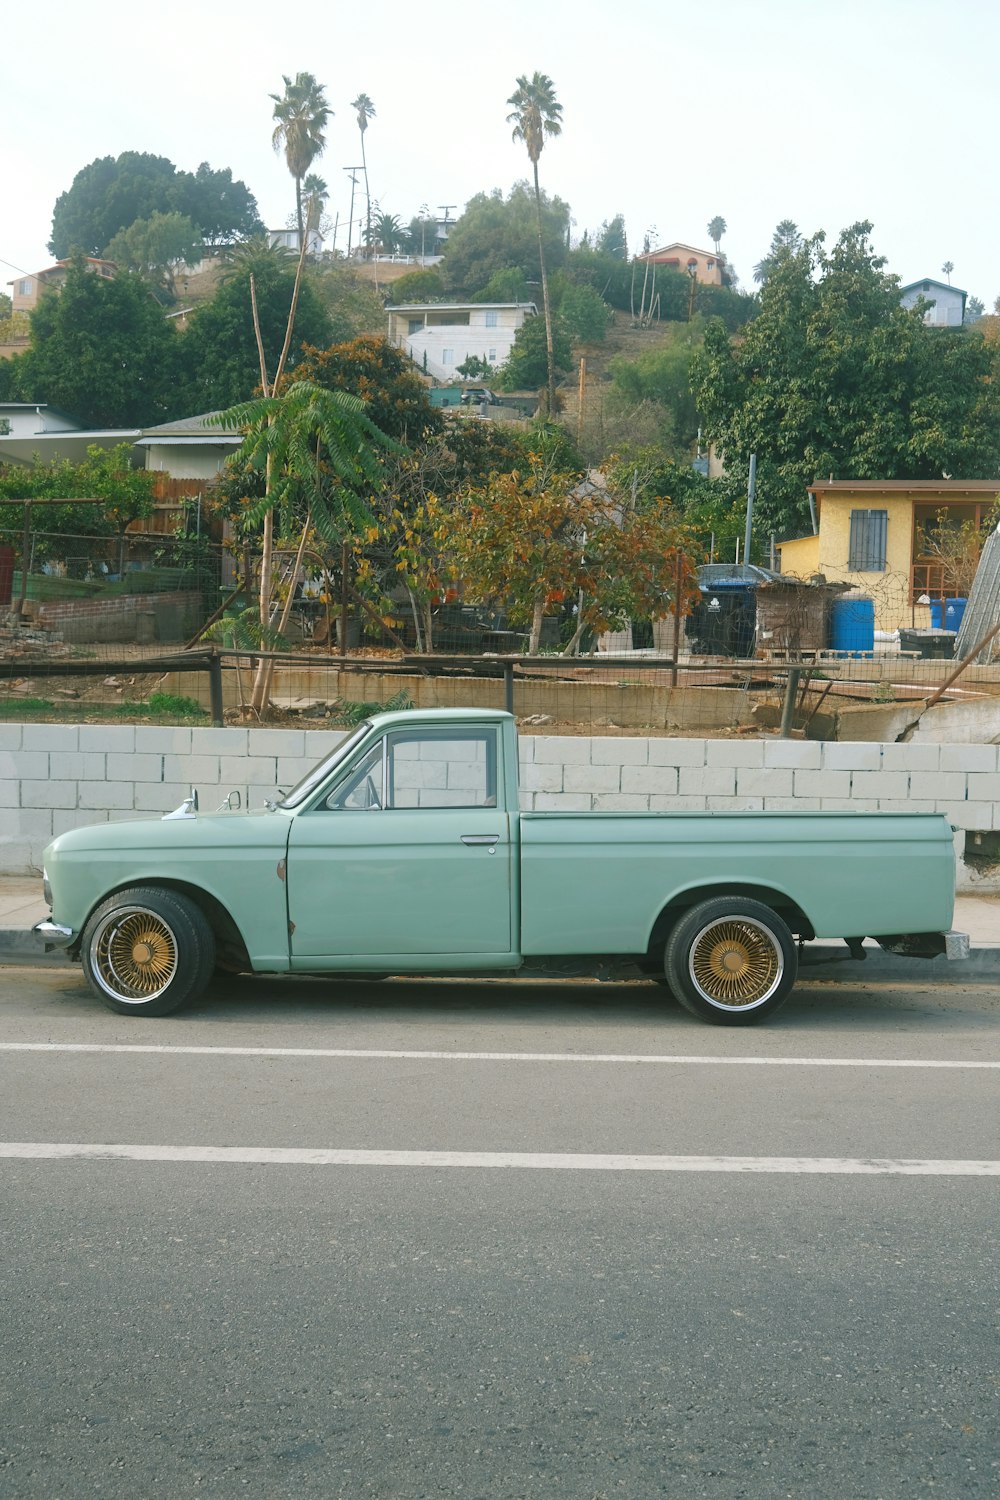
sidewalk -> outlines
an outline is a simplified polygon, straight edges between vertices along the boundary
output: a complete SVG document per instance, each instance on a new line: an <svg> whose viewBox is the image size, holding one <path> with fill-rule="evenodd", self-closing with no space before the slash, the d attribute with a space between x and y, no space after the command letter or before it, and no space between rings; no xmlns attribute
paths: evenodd
<svg viewBox="0 0 1000 1500"><path fill-rule="evenodd" d="M972 952L969 960L950 962L942 957L931 960L897 957L874 945L866 945L867 958L862 962L841 958L847 949L841 944L823 940L806 946L812 953L812 961L802 969L802 978L836 978L846 981L861 978L899 982L961 983L990 980L1000 984L1000 896L960 895L955 901L954 929L970 934ZM66 964L67 960L59 950L46 955L42 941L31 931L33 924L49 915L42 893L41 879L0 877L0 965Z"/></svg>

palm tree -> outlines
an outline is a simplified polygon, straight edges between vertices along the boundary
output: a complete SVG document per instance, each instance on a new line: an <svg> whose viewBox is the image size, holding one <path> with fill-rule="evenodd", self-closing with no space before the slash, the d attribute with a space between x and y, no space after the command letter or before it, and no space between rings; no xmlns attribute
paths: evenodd
<svg viewBox="0 0 1000 1500"><path fill-rule="evenodd" d="M720 246L720 241L727 229L727 225L725 219L720 216L714 216L707 226L707 231L713 243L717 258L721 255Z"/></svg>
<svg viewBox="0 0 1000 1500"><path fill-rule="evenodd" d="M351 108L356 109L361 142L363 172L365 177L367 241L369 245L369 253L371 253L371 202L367 170L365 148L365 134L369 120L375 116L376 111L373 102L367 94L362 92L351 103Z"/></svg>
<svg viewBox="0 0 1000 1500"><path fill-rule="evenodd" d="M538 171L538 162L546 136L560 135L562 107L555 98L553 81L545 74L535 72L530 81L525 74L517 78L515 91L506 102L513 107L506 122L513 126L512 139L524 141L533 168L536 215L546 339L548 381L547 386L548 413L553 415L555 407L555 366L551 316L543 241L541 199Z"/></svg>
<svg viewBox="0 0 1000 1500"><path fill-rule="evenodd" d="M287 167L295 182L296 194L296 215L301 249L305 239L302 190L303 180L313 162L325 148L325 127L332 113L325 98L324 88L310 72L298 72L293 80L283 74L284 94L268 96L274 101L273 119L277 122L271 139L276 152L284 148Z"/></svg>
<svg viewBox="0 0 1000 1500"><path fill-rule="evenodd" d="M946 276L948 280L948 284L950 285L950 278L951 274L954 269L954 263L948 260L942 264L942 271Z"/></svg>
<svg viewBox="0 0 1000 1500"><path fill-rule="evenodd" d="M304 227L307 246L311 236L321 234L324 211L329 191L327 183L316 174L309 174L303 183Z"/></svg>

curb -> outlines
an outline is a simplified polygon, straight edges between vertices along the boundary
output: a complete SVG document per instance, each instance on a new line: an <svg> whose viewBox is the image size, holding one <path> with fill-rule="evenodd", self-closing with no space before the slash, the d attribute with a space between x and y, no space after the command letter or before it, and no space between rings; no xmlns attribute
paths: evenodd
<svg viewBox="0 0 1000 1500"><path fill-rule="evenodd" d="M930 960L889 954L876 945L865 947L865 960L848 958L842 945L812 943L806 945L799 973L799 982L817 980L855 983L863 981L947 985L1000 982L1000 945L993 944L974 947L966 960L948 960L942 954ZM0 966L41 966L68 967L72 962L60 948L46 952L42 938L29 929L0 929Z"/></svg>

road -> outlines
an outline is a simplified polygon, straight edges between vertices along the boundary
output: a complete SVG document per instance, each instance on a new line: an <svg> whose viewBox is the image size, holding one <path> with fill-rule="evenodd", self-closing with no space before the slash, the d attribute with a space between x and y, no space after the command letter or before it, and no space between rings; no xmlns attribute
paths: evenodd
<svg viewBox="0 0 1000 1500"><path fill-rule="evenodd" d="M228 980L189 1014L141 1023L104 1012L72 969L0 970L0 1256L4 1285L0 1372L0 1495L5 1500L259 1495L267 1500L488 1500L676 1497L896 1500L1000 1493L1000 1284L996 1227L1000 1181L1000 1002L989 986L914 989L804 984L772 1023L746 1032L700 1026L652 986Z"/></svg>

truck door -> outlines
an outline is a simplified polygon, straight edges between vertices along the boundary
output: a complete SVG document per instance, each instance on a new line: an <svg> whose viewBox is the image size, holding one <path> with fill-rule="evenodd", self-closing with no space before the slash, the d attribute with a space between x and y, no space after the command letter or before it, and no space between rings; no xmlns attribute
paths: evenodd
<svg viewBox="0 0 1000 1500"><path fill-rule="evenodd" d="M295 817L290 831L287 874L293 967L308 967L310 961L327 959L507 954L512 952L511 845L508 813L502 806L501 745L497 726L425 726L387 731L313 807Z"/></svg>

